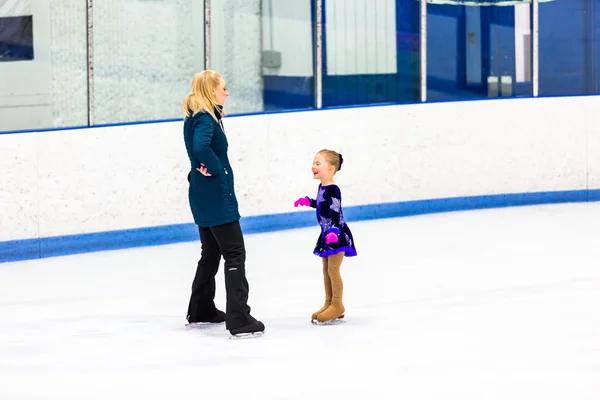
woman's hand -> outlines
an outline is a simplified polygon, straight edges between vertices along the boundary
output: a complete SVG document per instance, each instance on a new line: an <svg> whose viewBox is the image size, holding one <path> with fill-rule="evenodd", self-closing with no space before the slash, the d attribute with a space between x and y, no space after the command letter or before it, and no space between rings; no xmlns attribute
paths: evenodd
<svg viewBox="0 0 600 400"><path fill-rule="evenodd" d="M200 168L196 168L202 175L207 176L211 176L211 174L209 174L205 165L203 164L202 163Z"/></svg>

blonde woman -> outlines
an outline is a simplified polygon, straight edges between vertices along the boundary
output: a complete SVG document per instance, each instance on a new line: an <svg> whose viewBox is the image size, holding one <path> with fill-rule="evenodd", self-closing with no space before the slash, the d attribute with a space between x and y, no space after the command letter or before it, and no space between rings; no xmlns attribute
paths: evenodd
<svg viewBox="0 0 600 400"><path fill-rule="evenodd" d="M202 249L201 256L192 286L192 291L187 314L187 319L190 324L203 323L226 323L226 329L234 336L256 335L264 332L264 324L250 315L250 308L247 303L249 287L245 274L245 245L239 221L238 203L235 195L233 172L227 155L228 145L222 121L224 102L228 95L225 82L221 75L213 71L206 70L194 76L192 83L192 92L185 97L182 104L182 111L184 115L184 140L190 162L189 187L189 202L194 221L198 225ZM227 298L226 314L217 309L214 302L215 292L215 278L222 255L224 259L224 269Z"/></svg>

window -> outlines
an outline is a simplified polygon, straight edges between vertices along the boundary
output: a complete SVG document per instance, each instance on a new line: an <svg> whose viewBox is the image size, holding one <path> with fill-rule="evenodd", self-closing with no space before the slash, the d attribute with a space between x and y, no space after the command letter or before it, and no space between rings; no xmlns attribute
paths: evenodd
<svg viewBox="0 0 600 400"><path fill-rule="evenodd" d="M528 96L532 96L532 63L531 4L526 3L510 6L473 6L428 4L427 28L428 32L427 101L435 101L477 98L490 98Z"/></svg>
<svg viewBox="0 0 600 400"><path fill-rule="evenodd" d="M598 39L600 32L600 11L596 1L580 0L562 0L539 4L539 43L540 49L539 60L540 70L539 81L540 95L558 95L595 94L599 93L598 82Z"/></svg>
<svg viewBox="0 0 600 400"><path fill-rule="evenodd" d="M87 125L87 64L86 3L78 0L56 0L44 1L22 0L4 0L0 7L0 131L39 129L73 126Z"/></svg>
<svg viewBox="0 0 600 400"><path fill-rule="evenodd" d="M279 110L302 109L312 108L314 104L313 41L312 22L313 8L311 0L212 0L211 5L211 60L210 68L222 74L227 82L227 86L230 93L226 105L227 113L244 113Z"/></svg>
<svg viewBox="0 0 600 400"><path fill-rule="evenodd" d="M420 6L418 1L410 0L351 0L339 1L327 0L325 4L324 27L325 25L324 45L325 49L323 79L323 105L327 107L396 102L420 102Z"/></svg>
<svg viewBox="0 0 600 400"><path fill-rule="evenodd" d="M204 21L203 0L170 0L158 1L136 0L106 0L94 2L94 117L96 124L104 124L181 118L181 101L191 89L190 85L194 74L204 69Z"/></svg>

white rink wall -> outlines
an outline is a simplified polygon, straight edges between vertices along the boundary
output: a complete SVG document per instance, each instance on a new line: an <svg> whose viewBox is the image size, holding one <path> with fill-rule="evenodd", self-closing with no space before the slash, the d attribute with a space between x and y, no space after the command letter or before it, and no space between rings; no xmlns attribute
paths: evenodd
<svg viewBox="0 0 600 400"><path fill-rule="evenodd" d="M343 153L346 162L336 181L342 188L344 207L416 200L495 194L583 190L600 188L600 97L493 100L451 103L401 105L232 117L226 117L224 122L230 145L230 154L242 217L301 211L292 206L297 197L307 195L314 197L317 185L310 171L313 156L321 148L331 148ZM186 178L189 167L182 137L182 122L159 123L0 135L0 242L194 222L188 207Z"/></svg>

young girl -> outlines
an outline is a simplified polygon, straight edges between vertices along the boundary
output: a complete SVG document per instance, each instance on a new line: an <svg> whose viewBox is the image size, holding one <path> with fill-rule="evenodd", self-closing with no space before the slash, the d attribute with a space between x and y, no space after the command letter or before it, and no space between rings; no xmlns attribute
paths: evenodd
<svg viewBox="0 0 600 400"><path fill-rule="evenodd" d="M316 208L317 219L321 227L321 232L314 250L314 254L322 258L325 295L325 305L311 316L313 323L329 321L344 317L345 310L342 299L343 295L343 284L340 272L340 268L344 255L351 257L357 255L351 232L344 220L341 204L341 193L339 187L333 182L333 177L341 168L343 161L342 155L332 150L321 150L315 155L312 167L313 177L321 181L319 186L316 200L306 197L298 199L294 204L295 208L299 205Z"/></svg>

